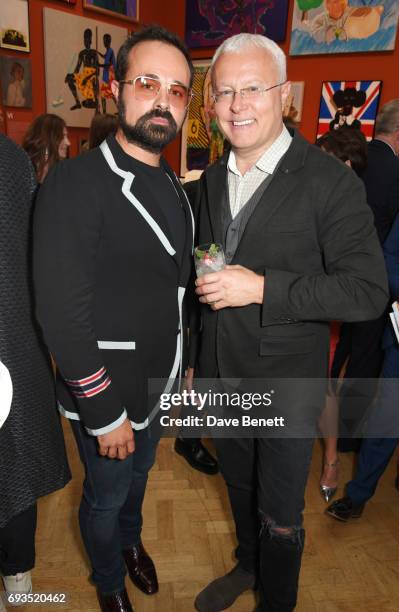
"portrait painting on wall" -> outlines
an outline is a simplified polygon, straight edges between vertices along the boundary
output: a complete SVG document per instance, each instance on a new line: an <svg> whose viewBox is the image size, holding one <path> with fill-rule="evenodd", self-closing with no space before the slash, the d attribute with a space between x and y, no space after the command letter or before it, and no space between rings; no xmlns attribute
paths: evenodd
<svg viewBox="0 0 399 612"><path fill-rule="evenodd" d="M372 140L374 133L375 121L377 114L382 85L382 81L323 81L320 108L317 138L330 130L346 127L352 129L360 129L364 134L367 140Z"/></svg>
<svg viewBox="0 0 399 612"><path fill-rule="evenodd" d="M0 12L0 47L26 52L30 52L29 25L29 17L28 0L2 0Z"/></svg>
<svg viewBox="0 0 399 612"><path fill-rule="evenodd" d="M288 120L294 124L300 123L302 118L302 114L304 91L305 83L302 81L291 81L291 87L290 92L287 98L283 111L283 117Z"/></svg>
<svg viewBox="0 0 399 612"><path fill-rule="evenodd" d="M281 41L285 38L288 8L288 0L186 0L186 43L189 48L208 47L215 47L228 37L243 32L262 34L276 41Z"/></svg>
<svg viewBox="0 0 399 612"><path fill-rule="evenodd" d="M193 96L182 132L181 165L180 174L183 178L190 170L203 170L223 154L225 147L225 140L217 125L212 96L212 91L209 67L212 60L195 60L194 65Z"/></svg>
<svg viewBox="0 0 399 612"><path fill-rule="evenodd" d="M32 108L32 90L31 63L30 59L11 56L0 56L0 75L2 95L2 101L4 106L24 108Z"/></svg>
<svg viewBox="0 0 399 612"><path fill-rule="evenodd" d="M290 51L290 55L297 55L364 52L394 50L395 44L399 13L399 2L395 0L294 0L294 5Z"/></svg>
<svg viewBox="0 0 399 612"><path fill-rule="evenodd" d="M83 6L85 8L131 21L139 21L139 0L84 0Z"/></svg>
<svg viewBox="0 0 399 612"><path fill-rule="evenodd" d="M70 127L89 127L95 113L113 113L117 111L111 88L118 49L127 37L127 30L113 25L51 9L43 8L47 112L59 114ZM62 42L58 34L63 31Z"/></svg>

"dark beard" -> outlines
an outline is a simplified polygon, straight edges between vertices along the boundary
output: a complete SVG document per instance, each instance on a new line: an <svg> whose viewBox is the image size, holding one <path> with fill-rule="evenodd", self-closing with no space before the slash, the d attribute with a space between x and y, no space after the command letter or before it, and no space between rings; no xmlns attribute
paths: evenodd
<svg viewBox="0 0 399 612"><path fill-rule="evenodd" d="M128 124L126 119L125 105L120 95L118 107L119 125L126 139L129 143L138 145L141 148L151 153L160 154L167 145L174 140L177 134L177 125L172 115L169 111L163 111L159 109L155 109L146 113L138 119L135 125ZM155 117L161 117L166 119L170 122L168 126L154 125L148 122Z"/></svg>

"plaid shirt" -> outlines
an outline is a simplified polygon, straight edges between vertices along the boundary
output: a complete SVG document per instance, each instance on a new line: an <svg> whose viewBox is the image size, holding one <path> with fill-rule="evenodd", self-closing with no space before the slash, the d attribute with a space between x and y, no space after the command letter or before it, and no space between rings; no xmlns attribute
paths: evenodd
<svg viewBox="0 0 399 612"><path fill-rule="evenodd" d="M229 198L232 217L234 219L241 209L249 200L265 178L273 173L280 160L287 151L291 143L292 138L285 125L280 135L268 149L263 154L257 162L242 176L236 165L235 155L233 151L230 152L228 160L228 180Z"/></svg>

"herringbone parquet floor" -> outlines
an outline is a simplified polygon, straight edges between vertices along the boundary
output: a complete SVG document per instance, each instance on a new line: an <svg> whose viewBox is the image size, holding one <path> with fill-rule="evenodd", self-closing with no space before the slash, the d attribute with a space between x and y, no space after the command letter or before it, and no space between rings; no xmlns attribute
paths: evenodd
<svg viewBox="0 0 399 612"><path fill-rule="evenodd" d="M160 584L160 593L151 597L143 595L127 581L127 587L136 610L140 612L192 612L195 595L213 578L223 574L233 566L232 550L235 544L234 531L224 486L220 476L205 476L189 468L183 460L173 452L173 440L164 438L159 446L156 465L151 473L144 506L144 527L143 540L157 567ZM320 445L316 444L311 473L306 494L305 524L307 531L297 612L399 612L399 494L393 487L396 470L396 457L391 463L381 482L373 501L369 503L361 519L347 524L338 523L323 514L325 505L318 492L318 483L321 461ZM71 612L98 610L95 592L88 580L89 569L80 539L77 517L81 486L82 470L68 424L65 428L69 456L74 478L64 490L40 500L37 539L37 563L33 575L35 591L68 592L68 605L41 606L38 610L48 611L67 610ZM251 592L243 595L230 610L234 612L253 612L256 600ZM341 458L340 481L342 485L351 477L353 457L344 454ZM22 612L34 606L18 608Z"/></svg>

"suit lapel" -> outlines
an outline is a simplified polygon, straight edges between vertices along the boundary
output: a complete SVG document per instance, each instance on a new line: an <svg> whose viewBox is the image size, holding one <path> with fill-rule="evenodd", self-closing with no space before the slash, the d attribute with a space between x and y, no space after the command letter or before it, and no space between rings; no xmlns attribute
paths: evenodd
<svg viewBox="0 0 399 612"><path fill-rule="evenodd" d="M223 243L222 216L222 201L225 196L227 181L227 166L228 152L217 162L206 171L206 180L208 195L206 202L207 207L212 229L213 241L219 243Z"/></svg>

